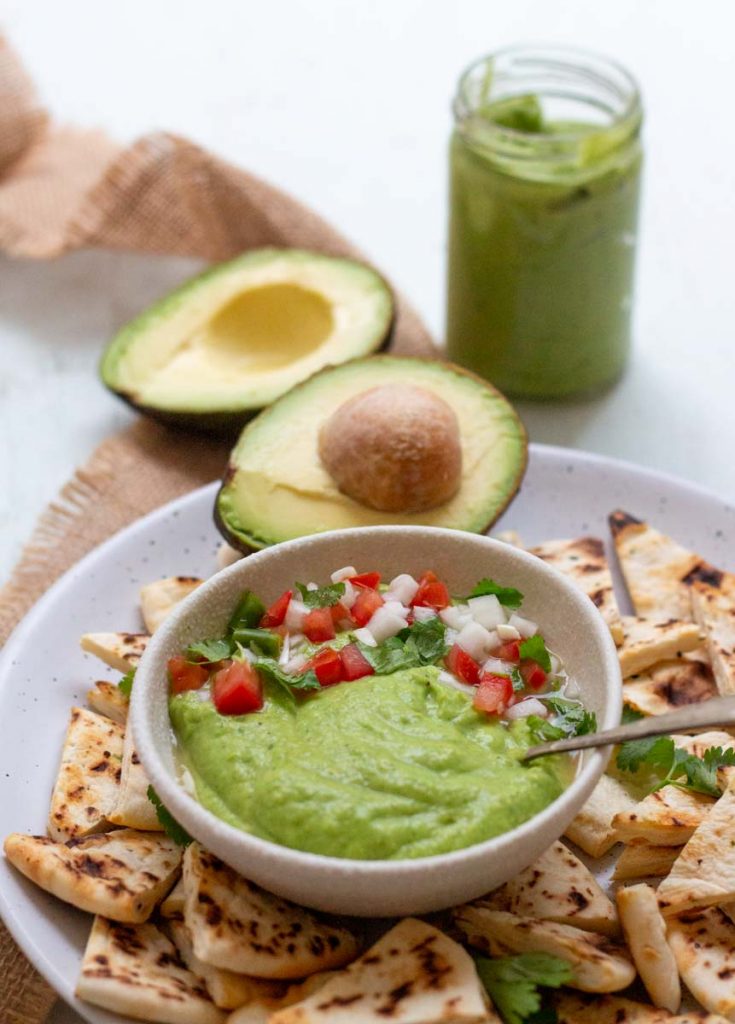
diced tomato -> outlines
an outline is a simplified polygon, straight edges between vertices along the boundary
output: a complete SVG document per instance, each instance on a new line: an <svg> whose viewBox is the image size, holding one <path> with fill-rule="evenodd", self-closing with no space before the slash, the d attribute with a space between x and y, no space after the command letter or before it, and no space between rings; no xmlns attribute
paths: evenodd
<svg viewBox="0 0 735 1024"><path fill-rule="evenodd" d="M311 642L318 643L334 639L335 635L335 630L330 607L313 609L305 616L302 629L304 634Z"/></svg>
<svg viewBox="0 0 735 1024"><path fill-rule="evenodd" d="M209 668L191 663L184 657L180 655L170 658L167 664L171 693L178 694L188 690L199 689L209 679Z"/></svg>
<svg viewBox="0 0 735 1024"><path fill-rule="evenodd" d="M381 574L377 572L369 572L358 574L349 578L349 582L358 587L373 589L377 589L381 580Z"/></svg>
<svg viewBox="0 0 735 1024"><path fill-rule="evenodd" d="M473 708L491 714L500 715L505 711L512 701L514 691L511 679L507 676L489 673L483 673L478 687L473 699Z"/></svg>
<svg viewBox="0 0 735 1024"><path fill-rule="evenodd" d="M384 604L382 596L374 589L361 588L353 605L351 611L352 618L357 626L362 627L366 625L376 610Z"/></svg>
<svg viewBox="0 0 735 1024"><path fill-rule="evenodd" d="M241 715L259 710L263 705L263 689L261 679L256 669L246 661L235 661L215 675L212 684L212 698L218 713L225 715Z"/></svg>
<svg viewBox="0 0 735 1024"><path fill-rule="evenodd" d="M427 571L420 579L418 589L412 602L412 606L430 607L438 611L447 607L451 604L451 600L448 589L444 583L431 571Z"/></svg>
<svg viewBox="0 0 735 1024"><path fill-rule="evenodd" d="M516 663L520 662L520 645L521 641L517 640L508 641L500 645L497 649L492 652L492 656L504 661Z"/></svg>
<svg viewBox="0 0 735 1024"><path fill-rule="evenodd" d="M305 666L305 670L313 669L321 686L325 687L337 684L345 678L343 672L343 665L340 652L327 648L316 653Z"/></svg>
<svg viewBox="0 0 735 1024"><path fill-rule="evenodd" d="M343 676L346 681L351 681L374 674L374 669L363 655L359 649L355 644L349 644L340 651Z"/></svg>
<svg viewBox="0 0 735 1024"><path fill-rule="evenodd" d="M330 607L330 611L333 623L336 626L343 622L349 627L352 623L350 612L340 601L338 603Z"/></svg>
<svg viewBox="0 0 735 1024"><path fill-rule="evenodd" d="M531 659L524 659L520 665L520 673L527 687L534 690L539 690L545 685L547 678L547 674L537 662Z"/></svg>
<svg viewBox="0 0 735 1024"><path fill-rule="evenodd" d="M458 644L454 644L446 657L445 661L448 669L463 682L472 685L477 685L480 681L480 665L465 651Z"/></svg>
<svg viewBox="0 0 735 1024"><path fill-rule="evenodd" d="M270 606L262 617L259 623L259 628L269 628L281 626L284 622L291 599L293 595L293 590L287 590Z"/></svg>

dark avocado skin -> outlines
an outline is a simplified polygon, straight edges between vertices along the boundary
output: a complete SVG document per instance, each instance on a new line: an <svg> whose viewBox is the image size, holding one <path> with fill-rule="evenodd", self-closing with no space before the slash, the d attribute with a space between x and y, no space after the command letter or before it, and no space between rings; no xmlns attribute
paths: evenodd
<svg viewBox="0 0 735 1024"><path fill-rule="evenodd" d="M192 413L164 410L142 404L136 401L134 396L114 388L103 380L106 388L133 409L143 415L171 427L191 430L201 433L235 439L244 425L262 411L262 407L209 413ZM392 342L395 328L395 311L383 339L375 353L384 353Z"/></svg>
<svg viewBox="0 0 735 1024"><path fill-rule="evenodd" d="M230 546L246 555L278 542L258 544L249 544L230 530L220 511L220 496L236 471L237 467L229 461L215 499L213 510L213 518L215 526L225 540ZM504 513L519 491L528 466L528 440L527 431L517 412L516 417L524 443L522 456L513 482L502 505L497 508L490 519L478 533L486 533ZM444 360L437 360L453 372L465 376L502 397L500 392L485 379L465 368ZM405 362L413 357L384 354L377 354L371 357L363 357L362 362L366 359L378 359L387 363L393 359ZM329 371L330 367L325 367L293 388L286 394L292 394L296 390L305 386L315 377ZM416 363L422 363L427 360L415 358Z"/></svg>

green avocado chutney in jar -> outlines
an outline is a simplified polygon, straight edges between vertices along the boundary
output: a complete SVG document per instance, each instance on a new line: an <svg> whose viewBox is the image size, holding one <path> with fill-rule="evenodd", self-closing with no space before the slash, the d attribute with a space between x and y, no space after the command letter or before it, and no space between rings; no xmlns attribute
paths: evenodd
<svg viewBox="0 0 735 1024"><path fill-rule="evenodd" d="M518 48L505 50L476 62L461 76L454 104L455 126L451 142L447 345L449 358L482 375L511 396L551 399L594 393L613 383L623 371L629 347L641 161L641 104L636 84L624 69L603 58L564 48Z"/></svg>

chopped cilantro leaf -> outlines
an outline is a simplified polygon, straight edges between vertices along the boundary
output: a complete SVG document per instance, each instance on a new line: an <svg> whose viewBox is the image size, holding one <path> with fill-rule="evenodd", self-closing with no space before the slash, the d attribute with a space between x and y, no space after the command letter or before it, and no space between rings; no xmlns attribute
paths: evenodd
<svg viewBox="0 0 735 1024"><path fill-rule="evenodd" d="M192 838L170 813L160 800L152 785L148 785L147 796L150 802L154 805L158 821L163 827L167 835L179 846L187 846L193 841Z"/></svg>
<svg viewBox="0 0 735 1024"><path fill-rule="evenodd" d="M436 616L424 622L416 621L407 629L398 634L400 640L404 640L408 650L416 655L419 665L436 664L447 653L446 636L446 627L443 621Z"/></svg>
<svg viewBox="0 0 735 1024"><path fill-rule="evenodd" d="M525 689L525 682L518 668L514 667L510 676L514 692L518 692Z"/></svg>
<svg viewBox="0 0 735 1024"><path fill-rule="evenodd" d="M507 607L514 608L518 608L522 604L523 598L523 594L515 588L502 586L490 578L483 578L478 582L469 595L464 600L471 598L489 595L495 595L501 604Z"/></svg>
<svg viewBox="0 0 735 1024"><path fill-rule="evenodd" d="M643 713L626 704L623 707L621 718L621 724L625 725L641 719L645 717Z"/></svg>
<svg viewBox="0 0 735 1024"><path fill-rule="evenodd" d="M566 961L546 953L525 953L515 956L493 959L477 956L476 963L478 974L492 1001L506 1024L523 1024L530 1017L542 1009L540 987L557 988L571 979L572 975L571 967Z"/></svg>
<svg viewBox="0 0 735 1024"><path fill-rule="evenodd" d="M529 716L529 722L536 738L543 742L596 732L598 727L595 713L586 710L581 703L556 696L546 698L545 703L555 713L547 719L543 719L538 716Z"/></svg>
<svg viewBox="0 0 735 1024"><path fill-rule="evenodd" d="M210 664L218 662L232 656L234 649L233 642L227 638L217 638L215 639L207 639L191 644L186 648L185 655L188 660L200 664Z"/></svg>
<svg viewBox="0 0 735 1024"><path fill-rule="evenodd" d="M310 609L316 608L331 607L337 604L345 592L345 585L343 582L328 585L310 591L303 583L295 583L302 596L303 603Z"/></svg>
<svg viewBox="0 0 735 1024"><path fill-rule="evenodd" d="M418 652L410 647L399 636L395 636L374 647L358 641L358 648L362 654L378 675L385 675L416 666L420 664Z"/></svg>
<svg viewBox="0 0 735 1024"><path fill-rule="evenodd" d="M536 661L546 673L551 672L551 659L544 640L540 634L537 634L521 642L519 650L521 659L527 658Z"/></svg>
<svg viewBox="0 0 735 1024"><path fill-rule="evenodd" d="M125 697L130 697L135 676L136 668L132 667L118 682L117 687Z"/></svg>
<svg viewBox="0 0 735 1024"><path fill-rule="evenodd" d="M320 684L313 670L308 671L300 675L291 675L285 672L278 662L269 658L263 658L254 662L255 669L266 679L280 686L293 696L293 691L307 691L320 689Z"/></svg>
<svg viewBox="0 0 735 1024"><path fill-rule="evenodd" d="M649 767L662 768L666 773L673 766L676 748L671 737L662 736L631 740L622 744L617 757L617 767L624 771L637 772L644 763Z"/></svg>

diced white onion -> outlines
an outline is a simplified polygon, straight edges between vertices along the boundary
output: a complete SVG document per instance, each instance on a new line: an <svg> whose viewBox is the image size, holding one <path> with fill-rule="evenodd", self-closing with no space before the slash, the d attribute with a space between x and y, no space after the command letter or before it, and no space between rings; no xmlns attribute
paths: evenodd
<svg viewBox="0 0 735 1024"><path fill-rule="evenodd" d="M254 652L247 648L241 646L240 651L237 656L243 660L252 663L256 661L258 656Z"/></svg>
<svg viewBox="0 0 735 1024"><path fill-rule="evenodd" d="M223 569L234 563L243 557L242 553L223 541L218 548L216 556L216 562L219 569Z"/></svg>
<svg viewBox="0 0 735 1024"><path fill-rule="evenodd" d="M292 631L301 631L304 621L309 610L303 602L293 597L288 606L284 622L287 630Z"/></svg>
<svg viewBox="0 0 735 1024"><path fill-rule="evenodd" d="M509 620L509 624L519 631L522 637L527 638L536 635L538 631L538 627L536 623L514 612Z"/></svg>
<svg viewBox="0 0 735 1024"><path fill-rule="evenodd" d="M433 608L417 606L413 609L414 619L419 622L425 622L437 617L437 613Z"/></svg>
<svg viewBox="0 0 735 1024"><path fill-rule="evenodd" d="M500 624L496 627L498 636L503 641L510 641L520 639L521 635L517 629L508 623Z"/></svg>
<svg viewBox="0 0 735 1024"><path fill-rule="evenodd" d="M461 630L457 638L457 644L468 654L477 661L482 661L490 649L491 637L490 633L478 623L474 621L470 621Z"/></svg>
<svg viewBox="0 0 735 1024"><path fill-rule="evenodd" d="M357 598L357 590L348 580L344 582L345 589L340 601L348 610L352 608Z"/></svg>
<svg viewBox="0 0 735 1024"><path fill-rule="evenodd" d="M332 583L337 583L345 581L349 578L357 575L357 569L353 566L347 566L342 568L341 568L332 573L330 578Z"/></svg>
<svg viewBox="0 0 735 1024"><path fill-rule="evenodd" d="M291 645L290 640L290 635L287 631L283 639L283 643L279 657L279 664L284 665L289 661L290 655L290 649Z"/></svg>
<svg viewBox="0 0 735 1024"><path fill-rule="evenodd" d="M305 642L305 638L303 634L296 632L288 634L290 639L290 645L292 653Z"/></svg>
<svg viewBox="0 0 735 1024"><path fill-rule="evenodd" d="M562 667L562 663L560 658L556 655L550 652L551 670L550 674L555 675L561 671Z"/></svg>
<svg viewBox="0 0 735 1024"><path fill-rule="evenodd" d="M473 619L488 630L506 623L506 614L496 595L485 595L474 598L470 598L467 603Z"/></svg>
<svg viewBox="0 0 735 1024"><path fill-rule="evenodd" d="M531 697L512 706L506 713L506 718L511 719L519 719L533 715L545 718L548 716L548 708L537 698Z"/></svg>
<svg viewBox="0 0 735 1024"><path fill-rule="evenodd" d="M466 605L451 605L439 612L439 616L446 625L453 629L460 630L473 620Z"/></svg>
<svg viewBox="0 0 735 1024"><path fill-rule="evenodd" d="M354 638L367 646L373 647L377 646L377 642L371 631L366 626L353 631Z"/></svg>
<svg viewBox="0 0 735 1024"><path fill-rule="evenodd" d="M472 695L476 692L476 687L468 684L465 684L458 680L453 674L441 669L438 677L438 681L453 688Z"/></svg>
<svg viewBox="0 0 735 1024"><path fill-rule="evenodd" d="M312 581L306 584L306 589L309 591L315 591L319 589L319 587L317 583Z"/></svg>
<svg viewBox="0 0 735 1024"><path fill-rule="evenodd" d="M445 632L445 643L450 647L455 644L459 633L458 631L448 627Z"/></svg>
<svg viewBox="0 0 735 1024"><path fill-rule="evenodd" d="M388 599L388 595L386 594L384 602L384 607L400 615L404 618L408 616L411 610L410 607L404 605L400 602L394 599Z"/></svg>
<svg viewBox="0 0 735 1024"><path fill-rule="evenodd" d="M494 657L489 657L484 663L482 667L484 672L488 672L493 674L506 675L511 675L516 666L513 664Z"/></svg>
<svg viewBox="0 0 735 1024"><path fill-rule="evenodd" d="M385 597L386 601L394 599L405 605L409 605L415 596L420 584L409 574L400 574L390 581Z"/></svg>
<svg viewBox="0 0 735 1024"><path fill-rule="evenodd" d="M564 687L564 697L577 698L580 694L580 689L578 684L576 681L569 679Z"/></svg>
<svg viewBox="0 0 735 1024"><path fill-rule="evenodd" d="M388 607L384 605L377 609L368 622L367 627L370 631L377 642L380 643L389 638L394 636L407 626L405 617Z"/></svg>
<svg viewBox="0 0 735 1024"><path fill-rule="evenodd" d="M288 661L285 666L285 671L290 674L296 674L300 672L306 664L308 659L302 654L297 654Z"/></svg>
<svg viewBox="0 0 735 1024"><path fill-rule="evenodd" d="M501 639L497 630L498 629L494 629L489 631L490 639L488 643L488 650L491 651L497 649L501 644Z"/></svg>

